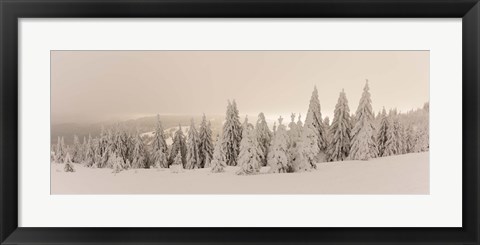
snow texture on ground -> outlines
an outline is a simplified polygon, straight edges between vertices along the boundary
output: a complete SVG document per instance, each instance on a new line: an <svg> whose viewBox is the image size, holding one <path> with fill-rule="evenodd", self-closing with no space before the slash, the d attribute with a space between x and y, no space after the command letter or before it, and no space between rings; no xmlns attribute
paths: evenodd
<svg viewBox="0 0 480 245"><path fill-rule="evenodd" d="M424 152L373 159L368 161L350 161L323 163L317 163L317 169L311 172L300 173L268 174L268 167L263 167L258 175L240 176L235 174L237 167L227 167L224 173L211 173L209 168L203 169L185 170L180 173L173 173L168 169L133 169L114 174L111 169L104 169L86 168L79 164L74 164L76 172L71 173L63 172L64 164L51 163L51 194L429 194L429 152Z"/></svg>

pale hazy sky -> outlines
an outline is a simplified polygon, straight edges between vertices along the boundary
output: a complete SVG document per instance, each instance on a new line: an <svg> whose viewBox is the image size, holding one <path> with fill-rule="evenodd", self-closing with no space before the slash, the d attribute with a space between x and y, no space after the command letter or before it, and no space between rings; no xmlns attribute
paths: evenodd
<svg viewBox="0 0 480 245"><path fill-rule="evenodd" d="M420 107L429 100L429 51L424 51L51 51L51 109L53 123L74 122L96 122L113 119L124 119L157 114L224 114L228 99L236 99L241 115L248 114L255 117L260 111L270 115L288 115L292 112L306 114L314 84L318 89L320 102L323 114L331 117L340 91L344 88L348 99L351 112L356 111L365 81L369 80L373 107L376 112L384 106L389 109L395 107L402 111Z"/></svg>

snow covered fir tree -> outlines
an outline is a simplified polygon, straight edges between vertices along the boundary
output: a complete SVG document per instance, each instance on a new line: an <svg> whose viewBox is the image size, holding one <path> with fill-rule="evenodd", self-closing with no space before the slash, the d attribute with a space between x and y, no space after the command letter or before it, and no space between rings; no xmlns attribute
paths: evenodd
<svg viewBox="0 0 480 245"><path fill-rule="evenodd" d="M347 99L344 90L342 90L339 97L334 113L334 118L331 126L329 130L331 137L330 141L328 145L328 161L341 161L345 160L349 156L351 144L351 133L352 127L350 117L350 112Z"/></svg>
<svg viewBox="0 0 480 245"><path fill-rule="evenodd" d="M217 141L216 142L212 159L210 166L211 168L211 172L216 173L224 172L224 170L226 166L226 164L224 160L224 154L222 151L223 148L222 139L221 137L217 137Z"/></svg>
<svg viewBox="0 0 480 245"><path fill-rule="evenodd" d="M270 150L267 159L267 163L270 168L270 173L284 173L292 171L292 165L289 160L288 153L288 136L286 128L282 123L283 119L281 116L278 120L279 124L275 134L272 140Z"/></svg>
<svg viewBox="0 0 480 245"><path fill-rule="evenodd" d="M170 152L170 163L169 165L173 163L178 154L179 153L181 157L181 161L183 166L185 167L186 163L186 157L187 151L186 140L181 125L179 125L179 127L174 136L173 141Z"/></svg>
<svg viewBox="0 0 480 245"><path fill-rule="evenodd" d="M239 112L235 100L232 102L228 101L228 104L226 114L225 122L223 126L222 141L223 153L225 154L224 159L228 166L237 166L237 160L239 152L240 144L242 137L242 127L239 118Z"/></svg>
<svg viewBox="0 0 480 245"><path fill-rule="evenodd" d="M263 152L259 145L258 140L255 129L248 123L248 119L246 117L244 124L243 130L242 139L240 143L240 150L238 158L238 163L239 167L238 174L253 174L258 173L260 169L262 164L261 159Z"/></svg>
<svg viewBox="0 0 480 245"><path fill-rule="evenodd" d="M392 133L390 128L389 127L390 124L387 116L385 108L383 108L382 113L379 115L380 119L380 124L377 133L377 144L379 156L386 156L393 155L393 148L387 147L387 143L391 137L387 134Z"/></svg>
<svg viewBox="0 0 480 245"><path fill-rule="evenodd" d="M165 134L159 115L157 115L157 119L155 131L154 138L152 142L152 155L153 165L157 167L158 168L166 168L168 167L167 148L167 144L165 140Z"/></svg>
<svg viewBox="0 0 480 245"><path fill-rule="evenodd" d="M204 113L203 115L201 125L199 131L199 141L198 145L199 155L199 166L200 168L209 167L211 161L213 157L214 145L213 147L212 134L211 123L208 121Z"/></svg>
<svg viewBox="0 0 480 245"><path fill-rule="evenodd" d="M351 133L351 146L349 156L350 159L355 160L367 160L378 156L378 151L376 143L375 135L375 131L373 111L371 103L371 96L369 90L368 80L367 80L355 116L355 123Z"/></svg>
<svg viewBox="0 0 480 245"><path fill-rule="evenodd" d="M194 121L192 118L190 127L188 132L187 149L187 155L185 168L188 169L200 168L201 164L200 162L199 151L199 138L198 133L195 127Z"/></svg>
<svg viewBox="0 0 480 245"><path fill-rule="evenodd" d="M264 113L260 113L258 116L258 120L257 120L255 128L257 139L257 141L261 150L261 154L260 157L262 166L266 166L267 164L267 157L269 149L269 147L272 137L272 132L269 128L266 121Z"/></svg>
<svg viewBox="0 0 480 245"><path fill-rule="evenodd" d="M184 173L204 168L213 175L222 174L232 170L239 175L253 175L308 172L317 170L326 162L334 162L340 164L344 161L366 161L376 158L429 151L429 106L428 101L420 108L400 113L396 108L382 109L375 114L373 108L375 100L370 93L370 83L366 80L355 114L350 112L347 94L342 88L331 117L323 117L320 102L319 91L315 85L310 95L305 95L305 112L289 112L290 116L285 122L283 118L258 111L250 122L247 118L241 124L240 113L235 99L226 100L226 111L221 122L215 121L207 115L199 113L195 121L193 117L189 122L178 122L165 128L161 113L155 117L151 127L130 127L123 123L117 123L100 127L97 131L56 136L52 142L50 158L53 164L64 164L63 171L77 173L80 167L95 169L111 169L110 172L119 175L132 170L145 169L170 170L174 173ZM304 114L305 121L301 121Z"/></svg>
<svg viewBox="0 0 480 245"><path fill-rule="evenodd" d="M305 122L305 126L309 126L316 133L317 139L316 139L319 151L317 158L320 161L325 161L325 152L327 148L327 133L323 122L320 104L319 100L317 87L315 86L311 96L307 114Z"/></svg>

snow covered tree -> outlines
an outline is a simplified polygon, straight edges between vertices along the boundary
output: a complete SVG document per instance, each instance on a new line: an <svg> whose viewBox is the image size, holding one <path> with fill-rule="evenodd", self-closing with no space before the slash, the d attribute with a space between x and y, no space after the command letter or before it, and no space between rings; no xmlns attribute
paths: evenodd
<svg viewBox="0 0 480 245"><path fill-rule="evenodd" d="M312 168L316 168L316 163L315 165L317 155L319 154L320 150L318 146L317 133L316 129L313 128L312 124L306 121L305 125L302 129L301 139L298 145L298 153L302 153L302 157L294 161L296 171L304 169Z"/></svg>
<svg viewBox="0 0 480 245"><path fill-rule="evenodd" d="M64 159L65 166L64 167L64 171L67 172L75 172L74 166L71 159L70 154L67 152Z"/></svg>
<svg viewBox="0 0 480 245"><path fill-rule="evenodd" d="M322 117L320 104L318 96L318 92L316 86L315 86L311 96L309 107L306 119L305 126L308 122L312 129L314 129L317 135L317 143L319 148L321 152L324 152L327 148L328 143L326 137L326 132Z"/></svg>
<svg viewBox="0 0 480 245"><path fill-rule="evenodd" d="M341 161L345 160L349 156L350 148L351 127L350 116L350 112L346 95L343 89L342 89L335 108L334 113L334 117L330 130L331 140L328 147L328 161Z"/></svg>
<svg viewBox="0 0 480 245"><path fill-rule="evenodd" d="M272 137L272 133L268 127L268 126L265 119L264 113L259 113L255 128L257 137L257 141L261 150L261 154L260 158L261 160L262 166L266 166L269 147Z"/></svg>
<svg viewBox="0 0 480 245"><path fill-rule="evenodd" d="M301 135L301 131L303 127L303 122L301 120L301 114L299 114L297 122L297 128L300 132Z"/></svg>
<svg viewBox="0 0 480 245"><path fill-rule="evenodd" d="M304 145L303 141L300 141L294 149L292 163L293 168L293 172L303 172L312 170L314 165L313 160L316 157L311 158L312 162L312 164L306 157L306 153L303 147ZM315 148L319 148L316 142L313 142Z"/></svg>
<svg viewBox="0 0 480 245"><path fill-rule="evenodd" d="M210 122L207 122L205 114L204 113L202 120L199 131L199 158L200 162L199 166L202 168L211 166L210 165L210 163L212 159L213 155L214 148L212 140L212 133L211 126Z"/></svg>
<svg viewBox="0 0 480 245"><path fill-rule="evenodd" d="M117 157L122 158L124 167L125 167L125 161L129 159L129 154L132 150L133 146L129 141L128 136L125 129L121 127L120 123L116 125L109 129L107 135L107 145L106 152L107 160L106 167L112 168L114 162L109 161L110 157ZM147 158L148 161L148 155ZM147 166L148 168L148 163Z"/></svg>
<svg viewBox="0 0 480 245"><path fill-rule="evenodd" d="M172 164L171 166L170 164L170 169L172 173L179 173L183 171L183 162L182 158L181 151L178 151L177 155L176 155Z"/></svg>
<svg viewBox="0 0 480 245"><path fill-rule="evenodd" d="M254 126L250 123L249 123L248 119L248 115L247 115L244 120L243 124L242 125L242 138L243 136L243 131L246 130L250 129L254 129Z"/></svg>
<svg viewBox="0 0 480 245"><path fill-rule="evenodd" d="M101 161L100 148L99 139L100 138L96 137L92 139L92 145L94 154L93 163L92 167L97 168L99 167L100 159Z"/></svg>
<svg viewBox="0 0 480 245"><path fill-rule="evenodd" d="M128 169L132 168L132 165L130 160L128 159L125 161L124 159L125 166L124 164L124 169Z"/></svg>
<svg viewBox="0 0 480 245"><path fill-rule="evenodd" d="M385 146L382 156L388 156L397 155L399 151L398 145L399 147L399 145L395 130L393 121L395 116L394 114L393 116L392 110L391 110L387 118L388 122L388 126L386 135L386 139Z"/></svg>
<svg viewBox="0 0 480 245"><path fill-rule="evenodd" d="M179 125L179 128L175 133L172 144L170 154L170 164L174 162L175 158L178 154L180 151L182 162L184 166L186 163L186 156L187 152L185 136L184 136L181 125Z"/></svg>
<svg viewBox="0 0 480 245"><path fill-rule="evenodd" d="M429 150L429 139L428 128L420 128L416 130L416 136L414 148L414 152L424 152Z"/></svg>
<svg viewBox="0 0 480 245"><path fill-rule="evenodd" d="M116 151L116 146L117 146L115 141L116 139L116 132L115 128L112 127L107 130L107 145L106 150L108 153L107 157L107 161L108 161L108 157L110 157L110 155L115 153ZM112 167L111 166L107 164L108 167Z"/></svg>
<svg viewBox="0 0 480 245"><path fill-rule="evenodd" d="M59 136L57 140L57 145L55 151L55 158L54 156L55 162L59 163L64 162L67 151L64 142L64 138Z"/></svg>
<svg viewBox="0 0 480 245"><path fill-rule="evenodd" d="M415 141L415 137L414 132L412 125L407 125L405 133L406 139L405 144L406 142L405 148L406 146L406 153L410 153L414 152Z"/></svg>
<svg viewBox="0 0 480 245"><path fill-rule="evenodd" d="M56 159L55 152L55 147L57 147L53 144L52 143L50 150L50 162L53 163L54 163Z"/></svg>
<svg viewBox="0 0 480 245"><path fill-rule="evenodd" d="M253 127L248 124L248 120L246 117L244 125L245 125L243 131L242 140L240 144L240 152L238 158L238 162L239 168L237 174L241 175L258 173L261 167L261 159L262 151L259 144L258 144L256 132Z"/></svg>
<svg viewBox="0 0 480 245"><path fill-rule="evenodd" d="M75 133L74 137L72 151L72 161L78 163L79 163L82 161L81 146L78 136Z"/></svg>
<svg viewBox="0 0 480 245"><path fill-rule="evenodd" d="M69 152L66 152L63 162L63 163L67 164L65 163L72 163L72 159Z"/></svg>
<svg viewBox="0 0 480 245"><path fill-rule="evenodd" d="M270 173L284 173L292 171L292 167L290 163L289 164L289 159L287 154L288 148L288 137L286 129L282 122L283 119L280 116L278 128L274 137L273 138L269 153L268 154L268 158L267 162L270 167Z"/></svg>
<svg viewBox="0 0 480 245"><path fill-rule="evenodd" d="M429 126L429 102L426 102L423 107L423 110L419 112L421 112L423 119L423 121L418 125L417 132L418 133L417 137L416 146L415 145L416 150L423 151L429 151L429 131L430 133Z"/></svg>
<svg viewBox="0 0 480 245"><path fill-rule="evenodd" d="M222 137L217 137L217 141L215 145L213 156L213 158L211 162L211 172L217 173L219 172L223 172L225 167L226 167L226 164L223 158L224 154L222 152Z"/></svg>
<svg viewBox="0 0 480 245"><path fill-rule="evenodd" d="M391 110L389 114L390 126L389 130L387 130L387 139L386 148L384 156L387 156L403 154L404 150L404 148L403 129L399 120L399 116L396 110L396 109L392 110Z"/></svg>
<svg viewBox="0 0 480 245"><path fill-rule="evenodd" d="M167 150L167 146L165 138L164 131L159 115L157 115L157 119L156 126L152 143L152 159L154 163L154 166L158 168L168 168Z"/></svg>
<svg viewBox="0 0 480 245"><path fill-rule="evenodd" d="M132 167L135 168L147 168L148 166L148 158L147 153L144 142L143 141L141 137L139 132L138 131L134 139L134 146L132 154Z"/></svg>
<svg viewBox="0 0 480 245"><path fill-rule="evenodd" d="M396 135L398 139L399 147L398 146L399 151L398 154L405 154L406 152L406 141L405 130L402 123L399 119L398 116L397 118L394 122L394 127L396 131Z"/></svg>
<svg viewBox="0 0 480 245"><path fill-rule="evenodd" d="M125 163L123 160L123 158L118 156L117 154L113 153L109 158L109 163L108 165L112 166L113 170L113 173L118 173L124 170Z"/></svg>
<svg viewBox="0 0 480 245"><path fill-rule="evenodd" d="M293 163L298 153L297 145L301 139L301 129L299 129L297 123L295 123L295 115L293 112L291 115L291 121L288 126L289 126L289 130L287 132L288 139L287 145L288 149L287 153L289 160L290 163Z"/></svg>
<svg viewBox="0 0 480 245"><path fill-rule="evenodd" d="M95 149L91 135L90 134L86 145L85 150L84 162L85 166L90 167L94 165L95 163Z"/></svg>
<svg viewBox="0 0 480 245"><path fill-rule="evenodd" d="M152 165L156 168L168 168L168 161L166 149L165 151L159 150L157 151L155 151L153 157L154 165Z"/></svg>
<svg viewBox="0 0 480 245"><path fill-rule="evenodd" d="M290 145L293 147L295 147L296 143L300 140L301 134L301 130L295 121L295 113L292 113L291 116L291 121L288 126L289 126L288 134L290 141Z"/></svg>
<svg viewBox="0 0 480 245"><path fill-rule="evenodd" d="M371 102L371 97L369 91L368 79L367 79L364 89L360 102L355 115L355 125L352 130L351 135L352 139L351 142L351 146L349 158L353 160L366 160L377 157L378 153L375 136L374 119Z"/></svg>
<svg viewBox="0 0 480 245"><path fill-rule="evenodd" d="M96 160L95 162L98 168L103 168L107 166L108 154L108 135L106 131L105 130L104 126L101 127L101 132L100 136L98 140L98 143L96 151Z"/></svg>
<svg viewBox="0 0 480 245"><path fill-rule="evenodd" d="M81 148L80 152L81 156L80 155L81 160L80 163L84 163L86 153L87 149L87 142L88 144L86 136L84 136L83 141L82 145L81 143Z"/></svg>
<svg viewBox="0 0 480 245"><path fill-rule="evenodd" d="M288 123L289 131L295 130L297 127L297 126L295 122L295 117L296 117L295 113L291 113L291 120L289 124Z"/></svg>
<svg viewBox="0 0 480 245"><path fill-rule="evenodd" d="M183 160L182 162L181 152L179 151L174 159L174 163L173 161L172 165L176 165L183 166Z"/></svg>
<svg viewBox="0 0 480 245"><path fill-rule="evenodd" d="M223 150L222 150L225 155L224 159L227 165L232 166L237 166L237 161L242 132L242 126L239 120L239 115L235 100L234 99L233 103L228 102L227 110L226 115L226 120L223 126L222 140L223 144Z"/></svg>
<svg viewBox="0 0 480 245"><path fill-rule="evenodd" d="M299 118L297 122L297 128L300 135L295 144L293 148L289 148L289 160L291 163L293 172L300 172L309 171L316 168L315 162L317 156L319 152L318 146L317 135L316 130L314 130L312 124L308 122L304 127L301 121L301 117L299 114Z"/></svg>
<svg viewBox="0 0 480 245"><path fill-rule="evenodd" d="M61 146L62 160L65 161L66 154L68 153L68 150L64 142L64 138L62 135L61 140L61 144L60 144Z"/></svg>
<svg viewBox="0 0 480 245"><path fill-rule="evenodd" d="M124 169L128 169L131 168L131 161L133 160L133 156L132 154L135 146L134 137L128 133L127 133L126 129L119 129L118 133L116 137L116 143L117 147L116 153L118 157L122 158L122 159L124 163Z"/></svg>
<svg viewBox="0 0 480 245"><path fill-rule="evenodd" d="M187 145L187 155L185 169L189 169L200 168L199 147L198 149L199 138L198 133L195 127L194 121L192 118L190 128L188 132Z"/></svg>
<svg viewBox="0 0 480 245"><path fill-rule="evenodd" d="M58 136L56 145L53 148L53 162L57 163L61 163L60 145L61 143L60 136Z"/></svg>
<svg viewBox="0 0 480 245"><path fill-rule="evenodd" d="M380 125L377 134L377 145L379 156L387 156L388 153L386 153L387 148L387 143L389 135L389 120L386 113L385 108L383 108L382 112L380 115ZM387 152L389 152L392 150L388 150Z"/></svg>

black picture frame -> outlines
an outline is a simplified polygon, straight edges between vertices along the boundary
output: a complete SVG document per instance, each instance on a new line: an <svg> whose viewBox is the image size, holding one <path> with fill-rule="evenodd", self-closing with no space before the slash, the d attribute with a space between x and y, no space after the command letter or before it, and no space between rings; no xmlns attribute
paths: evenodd
<svg viewBox="0 0 480 245"><path fill-rule="evenodd" d="M147 244L185 244L189 243L208 244L412 244L479 244L479 155L478 151L479 127L479 86L480 5L477 0L260 0L121 0L115 1L97 0L0 0L1 25L0 106L0 173L1 179L0 244ZM18 18L66 18L132 18L173 17L270 18L274 17L327 18L462 18L462 46L463 77L462 81L463 125L462 133L463 149L462 191L463 199L463 227L459 228L246 228L78 228L26 228L18 227L18 89Z"/></svg>

